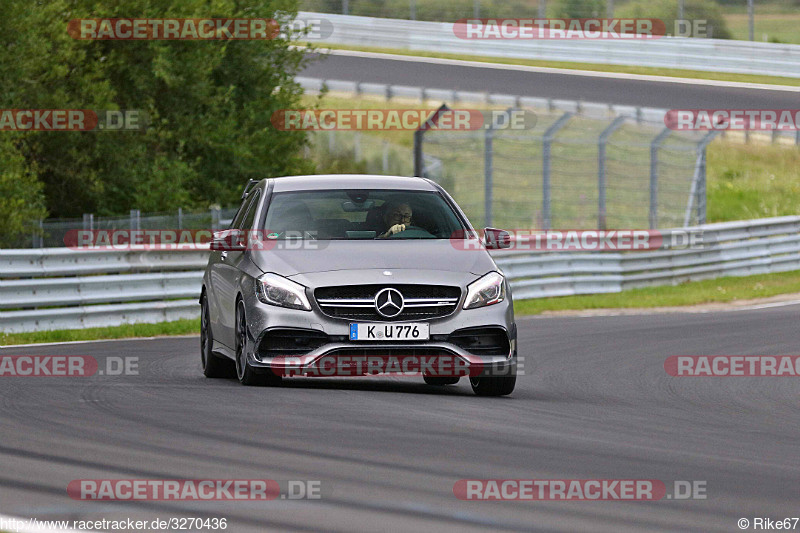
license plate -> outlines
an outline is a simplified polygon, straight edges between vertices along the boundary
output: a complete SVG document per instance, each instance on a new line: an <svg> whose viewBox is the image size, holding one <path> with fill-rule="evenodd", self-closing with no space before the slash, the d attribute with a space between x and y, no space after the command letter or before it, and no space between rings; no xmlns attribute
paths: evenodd
<svg viewBox="0 0 800 533"><path fill-rule="evenodd" d="M368 324L350 323L350 340L365 341L387 341L410 340L429 340L429 323L418 323L404 324L400 323L386 324Z"/></svg>

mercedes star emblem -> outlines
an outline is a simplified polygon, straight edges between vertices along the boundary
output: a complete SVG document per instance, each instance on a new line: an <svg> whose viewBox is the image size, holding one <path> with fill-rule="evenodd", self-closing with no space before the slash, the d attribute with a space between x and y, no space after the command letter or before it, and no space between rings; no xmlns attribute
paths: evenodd
<svg viewBox="0 0 800 533"><path fill-rule="evenodd" d="M387 318L391 318L395 317L401 313L404 306L404 302L402 294L398 290L391 288L385 288L377 293L374 300L376 309L379 314Z"/></svg>

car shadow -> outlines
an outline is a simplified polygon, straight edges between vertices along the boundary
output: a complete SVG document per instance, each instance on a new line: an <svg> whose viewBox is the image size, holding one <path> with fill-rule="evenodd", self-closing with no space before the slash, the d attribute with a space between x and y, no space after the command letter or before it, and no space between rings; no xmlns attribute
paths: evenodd
<svg viewBox="0 0 800 533"><path fill-rule="evenodd" d="M320 377L293 377L284 379L273 388L299 389L348 390L371 392L382 392L453 396L474 396L466 377L462 378L457 385L434 386L424 383L421 377L408 378L404 381L383 377L335 378Z"/></svg>

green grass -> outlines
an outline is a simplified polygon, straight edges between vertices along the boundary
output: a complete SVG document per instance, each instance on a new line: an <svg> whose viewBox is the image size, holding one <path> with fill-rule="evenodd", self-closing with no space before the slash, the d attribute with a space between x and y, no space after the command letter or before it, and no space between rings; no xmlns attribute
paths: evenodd
<svg viewBox="0 0 800 533"><path fill-rule="evenodd" d="M325 48L350 50L424 57L433 57L458 60L552 68L604 72L675 77L710 80L794 86L800 86L800 78L769 76L716 72L708 72L683 69L669 69L620 65L613 65L571 62L502 58L461 54L439 53L422 51L385 48L327 44L323 46L318 43L307 43L324 52ZM800 38L800 34L795 30L796 38Z"/></svg>
<svg viewBox="0 0 800 533"><path fill-rule="evenodd" d="M754 21L754 40L763 42L765 33L768 41L773 42L791 43L796 44L800 43L800 33L797 28L800 24L800 15L795 7L794 13L774 14L757 14ZM744 40L749 40L749 17L745 14L729 14L724 17L728 27L735 39Z"/></svg>
<svg viewBox="0 0 800 533"><path fill-rule="evenodd" d="M8 345L90 340L164 336L175 335L200 334L200 323L199 319L183 319L175 321L152 324L142 323L119 325L121 326L91 328L68 330L43 331L23 333L0 333L0 346Z"/></svg>
<svg viewBox="0 0 800 533"><path fill-rule="evenodd" d="M781 294L800 292L800 270L784 273L757 275L741 277L729 277L686 283L675 286L665 286L627 290L620 293L593 295L582 295L515 301L515 313L519 315L533 315L547 311L630 308L645 308L683 306L717 302L728 302L773 296Z"/></svg>
<svg viewBox="0 0 800 533"><path fill-rule="evenodd" d="M800 214L800 148L791 146L753 144L736 144L723 141L716 141L709 146L707 153L707 217L709 222L715 222Z"/></svg>

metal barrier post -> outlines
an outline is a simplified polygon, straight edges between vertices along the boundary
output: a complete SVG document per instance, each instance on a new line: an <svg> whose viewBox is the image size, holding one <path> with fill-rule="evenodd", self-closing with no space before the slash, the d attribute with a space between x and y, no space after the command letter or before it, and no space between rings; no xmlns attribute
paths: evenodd
<svg viewBox="0 0 800 533"><path fill-rule="evenodd" d="M619 116L600 134L598 144L598 229L602 230L606 229L606 147L609 137L620 127L624 124L626 117Z"/></svg>
<svg viewBox="0 0 800 533"><path fill-rule="evenodd" d="M706 224L706 208L707 204L706 183L706 155L707 147L714 138L718 135L719 131L710 131L700 142L698 148L700 155L700 162L698 186L696 191L697 197L697 210L698 224Z"/></svg>
<svg viewBox="0 0 800 533"><path fill-rule="evenodd" d="M131 209L130 212L130 230L140 230L140 211L137 209Z"/></svg>
<svg viewBox="0 0 800 533"><path fill-rule="evenodd" d="M671 132L669 128L665 127L652 141L650 151L650 195L649 218L649 229L656 229L658 220L658 151L662 143Z"/></svg>
<svg viewBox="0 0 800 533"><path fill-rule="evenodd" d="M414 170L414 176L419 177L423 177L423 140L424 130L418 129L413 133L413 148Z"/></svg>
<svg viewBox="0 0 800 533"><path fill-rule="evenodd" d="M94 219L93 214L89 213L84 213L83 216L82 226L84 230L92 231L94 228Z"/></svg>
<svg viewBox="0 0 800 533"><path fill-rule="evenodd" d="M551 145L555 135L567 122L574 114L570 112L566 112L549 127L545 132L543 136L542 159L543 157L543 189L542 193L543 197L542 203L543 209L543 229L550 229L551 219L551 188L550 179L551 157Z"/></svg>
<svg viewBox="0 0 800 533"><path fill-rule="evenodd" d="M485 130L484 141L484 218L485 226L492 227L493 181L493 123Z"/></svg>
<svg viewBox="0 0 800 533"><path fill-rule="evenodd" d="M417 177L424 177L423 145L424 139L424 132L431 128L436 126L438 122L441 113L450 109L444 102L414 133L413 142L414 176Z"/></svg>
<svg viewBox="0 0 800 533"><path fill-rule="evenodd" d="M43 239L44 235L43 228L43 219L38 219L35 224L32 234L32 248L40 248L44 247Z"/></svg>
<svg viewBox="0 0 800 533"><path fill-rule="evenodd" d="M702 138L698 143L696 151L697 154L694 173L684 218L683 226L686 227L690 225L690 219L692 211L696 206L697 219L697 224L704 224L706 217L706 149L708 145L720 132L718 131L711 131Z"/></svg>

